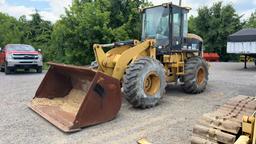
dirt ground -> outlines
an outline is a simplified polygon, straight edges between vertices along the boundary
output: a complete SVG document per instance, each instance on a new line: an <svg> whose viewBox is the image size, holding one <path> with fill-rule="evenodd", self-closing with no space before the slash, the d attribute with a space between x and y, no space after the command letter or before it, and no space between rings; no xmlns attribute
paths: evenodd
<svg viewBox="0 0 256 144"><path fill-rule="evenodd" d="M117 116L113 121L95 126L85 128L78 132L70 134L66 134L60 131L38 115L29 109L26 105L33 97L39 85L45 74L33 74L35 73L25 74L21 73L7 76L3 73L0 73L0 144L17 144L22 143L50 144L48 143L59 144L107 144L136 144L136 139L145 138L154 144L185 144L190 142L193 126L198 118L203 114L213 110L230 98L239 95L243 95L256 96L256 67L251 62L245 71L242 63L211 63L208 87L204 93L197 95L189 95L184 93L179 86L174 86L170 85L166 88L167 92L161 102L157 107L145 110L133 109L124 99L121 110Z"/></svg>

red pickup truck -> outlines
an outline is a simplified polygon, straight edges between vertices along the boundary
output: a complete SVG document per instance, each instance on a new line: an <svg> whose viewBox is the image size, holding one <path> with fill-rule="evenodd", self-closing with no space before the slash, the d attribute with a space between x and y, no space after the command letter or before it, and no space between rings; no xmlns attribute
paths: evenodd
<svg viewBox="0 0 256 144"><path fill-rule="evenodd" d="M16 69L25 69L25 71L29 71L31 69L36 69L37 72L40 73L42 72L43 61L42 60L42 53L41 55L40 51L36 51L33 47L29 45L19 44L9 44L2 48L4 49L0 48L0 68L3 73L5 71L6 74L9 74L16 71Z"/></svg>

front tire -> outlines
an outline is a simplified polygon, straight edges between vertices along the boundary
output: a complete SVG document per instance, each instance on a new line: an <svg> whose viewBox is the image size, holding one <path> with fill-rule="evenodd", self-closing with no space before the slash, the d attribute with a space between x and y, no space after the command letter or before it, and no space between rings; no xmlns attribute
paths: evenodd
<svg viewBox="0 0 256 144"><path fill-rule="evenodd" d="M27 68L23 70L27 73L31 71L29 70L31 69Z"/></svg>
<svg viewBox="0 0 256 144"><path fill-rule="evenodd" d="M39 67L36 69L37 73L42 73L42 67Z"/></svg>
<svg viewBox="0 0 256 144"><path fill-rule="evenodd" d="M197 94L202 92L205 90L208 80L208 74L209 76L208 70L208 66L205 60L204 60L200 57L196 56L187 60L186 64L185 65L185 74L183 78L184 83L182 87L183 87L183 90L187 93L193 94Z"/></svg>
<svg viewBox="0 0 256 144"><path fill-rule="evenodd" d="M165 74L163 65L157 60L148 57L144 57L135 61L135 62L130 64L128 68L126 69L126 73L123 78L123 84L122 82L123 90L126 99L133 107L140 108L147 108L152 107L157 105L164 94L166 85Z"/></svg>
<svg viewBox="0 0 256 144"><path fill-rule="evenodd" d="M7 75L11 73L11 69L9 68L8 67L6 62L5 64L5 74Z"/></svg>
<svg viewBox="0 0 256 144"><path fill-rule="evenodd" d="M0 66L0 71L3 72L5 71L3 66Z"/></svg>

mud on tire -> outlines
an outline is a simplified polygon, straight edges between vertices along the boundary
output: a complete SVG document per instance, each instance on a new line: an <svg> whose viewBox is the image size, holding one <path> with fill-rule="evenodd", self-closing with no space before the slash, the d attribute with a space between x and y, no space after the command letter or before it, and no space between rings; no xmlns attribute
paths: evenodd
<svg viewBox="0 0 256 144"><path fill-rule="evenodd" d="M135 61L135 62L130 64L128 68L126 69L126 73L123 78L123 84L122 82L123 90L126 99L133 107L140 108L147 108L152 107L158 104L165 91L166 84L164 68L162 64L157 60L148 57L144 57Z"/></svg>
<svg viewBox="0 0 256 144"><path fill-rule="evenodd" d="M184 84L182 86L184 91L187 93L195 94L203 92L205 90L208 80L208 74L209 76L208 70L208 66L205 60L200 57L196 56L187 60L186 64L185 65L185 76L184 74L183 80Z"/></svg>

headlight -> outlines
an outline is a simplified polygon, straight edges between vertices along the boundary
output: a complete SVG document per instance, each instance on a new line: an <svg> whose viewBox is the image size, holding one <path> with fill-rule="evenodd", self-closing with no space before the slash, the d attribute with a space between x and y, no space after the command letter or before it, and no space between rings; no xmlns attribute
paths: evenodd
<svg viewBox="0 0 256 144"><path fill-rule="evenodd" d="M158 46L158 49L162 49L164 47L162 46Z"/></svg>
<svg viewBox="0 0 256 144"><path fill-rule="evenodd" d="M43 59L43 56L40 54L38 54L38 59L41 60Z"/></svg>
<svg viewBox="0 0 256 144"><path fill-rule="evenodd" d="M13 59L13 55L11 54L7 54L6 59L7 60Z"/></svg>

